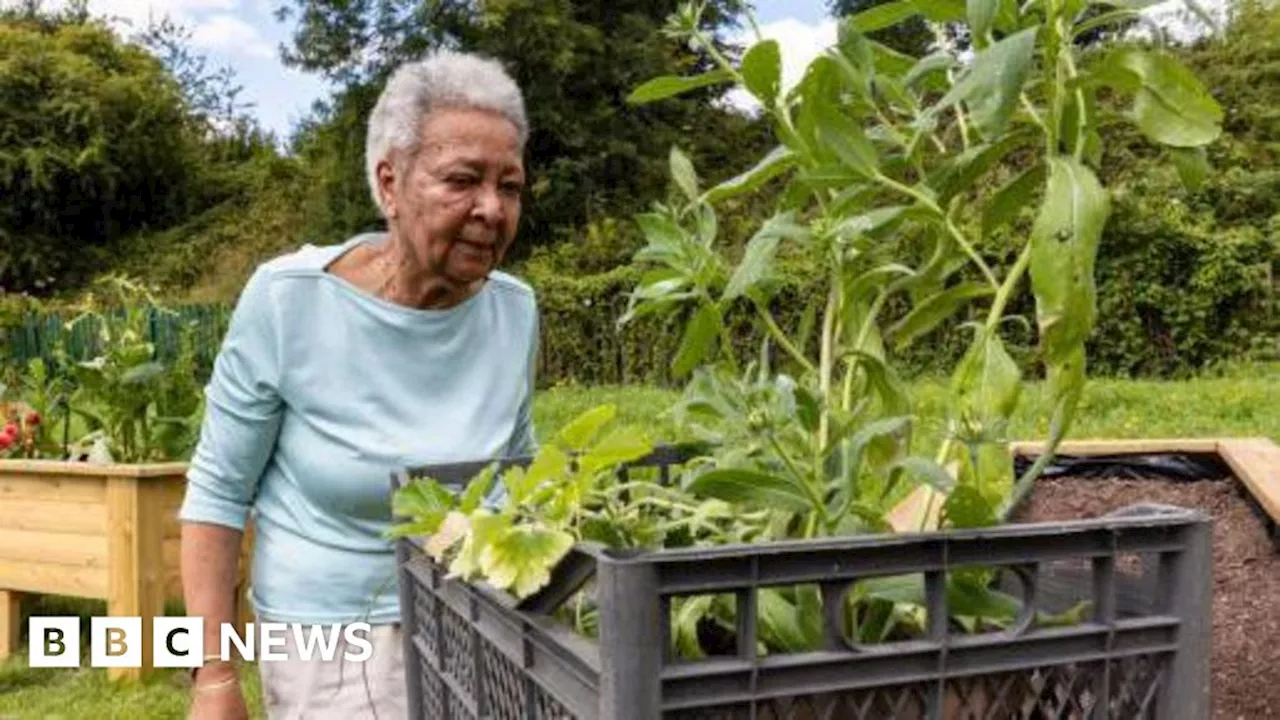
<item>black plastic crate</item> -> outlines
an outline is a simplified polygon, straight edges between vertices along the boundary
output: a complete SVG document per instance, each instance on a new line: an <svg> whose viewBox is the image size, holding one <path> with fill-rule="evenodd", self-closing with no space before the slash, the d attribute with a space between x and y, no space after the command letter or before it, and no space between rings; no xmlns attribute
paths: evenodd
<svg viewBox="0 0 1280 720"><path fill-rule="evenodd" d="M1181 508L1143 505L1104 518L1061 523L1014 524L980 530L850 537L620 555L597 546L579 546L559 565L548 588L523 602L487 586L452 580L408 538L398 541L410 718L533 720L547 719L833 720L864 718L1209 718L1212 568L1211 525L1204 513ZM922 638L872 645L850 645L834 616L822 618L828 647L818 652L756 655L756 589L817 584L828 609L856 579L919 573L924 578L928 633ZM1008 631L970 635L949 628L945 583L948 572L977 566L1004 569L1002 585L1025 600L1024 616ZM670 606L673 597L731 593L737 608L736 646L731 654L694 661L674 659L668 649ZM584 638L551 617L551 612L592 579L599 616L599 639ZM1082 623L1064 627L1038 627L1032 609L1053 610L1082 598L1092 609ZM393 479L394 488L422 475L461 484L487 462L410 469ZM681 453L664 448L635 466L660 467L665 478Z"/></svg>

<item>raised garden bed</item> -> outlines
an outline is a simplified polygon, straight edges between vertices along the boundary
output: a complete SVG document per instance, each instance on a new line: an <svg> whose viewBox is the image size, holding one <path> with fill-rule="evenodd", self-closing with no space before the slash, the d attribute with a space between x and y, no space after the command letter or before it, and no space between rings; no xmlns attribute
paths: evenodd
<svg viewBox="0 0 1280 720"><path fill-rule="evenodd" d="M1276 544L1275 522L1245 484L1235 478L1229 464L1219 454L1185 453L1134 458L1120 458L1114 464L1106 458L1095 458L1040 481L1017 516L1018 522L1039 522L1098 517L1134 503L1153 502L1200 509L1213 519L1213 572L1211 716L1217 720L1271 717L1280 705L1280 685L1271 680L1280 658L1280 557ZM1252 477L1259 480L1267 468L1257 467ZM1266 448L1250 442L1249 447ZM1265 452L1255 457L1265 460Z"/></svg>
<svg viewBox="0 0 1280 720"><path fill-rule="evenodd" d="M180 531L177 515L186 489L186 463L97 465L81 462L0 460L0 660L19 649L23 629L21 606L24 594L48 594L106 600L108 616L142 617L143 637L141 668L109 668L109 676L118 679L142 679L152 673L152 618L163 615L166 600L183 600L179 563ZM246 573L251 534L247 533L241 564L241 590ZM242 591L237 593L240 618L247 618L247 602Z"/></svg>
<svg viewBox="0 0 1280 720"><path fill-rule="evenodd" d="M413 717L722 718L1211 717L1210 651L1222 653L1221 610L1209 607L1228 565L1214 564L1209 516L1222 512L1218 504L1196 509L1167 508L1199 497L1130 494L1107 506L1053 506L1083 483L1048 478L1023 507L1026 522L984 531L835 539L692 551L667 551L625 558L583 547L563 563L549 590L522 603L486 587L453 581L409 540L400 541L402 605L406 608L406 654ZM832 599L855 579L915 573L924 576L930 618L928 636L872 646L849 646L836 620L823 619L829 647L819 652L758 656L753 643L756 588L814 582ZM1092 604L1081 622L1064 627L1043 626L1026 618L1009 632L967 635L949 629L943 582L947 572L978 565L1006 567L1004 582L1041 610L1056 612L1082 598ZM1069 444L1059 450L1065 456L1195 453L1217 456L1241 481L1260 511L1250 520L1264 539L1278 493L1273 493L1280 452L1267 440L1129 444ZM732 593L740 610L737 647L728 655L690 662L669 657L666 612L673 597L710 593ZM594 572L600 613L598 642L575 635L549 614ZM1215 716L1266 706L1215 696ZM1217 667L1215 694L1232 690L1229 667ZM1032 522L1048 511L1056 522ZM1203 483L1205 493L1224 484ZM459 469L458 480L477 469Z"/></svg>

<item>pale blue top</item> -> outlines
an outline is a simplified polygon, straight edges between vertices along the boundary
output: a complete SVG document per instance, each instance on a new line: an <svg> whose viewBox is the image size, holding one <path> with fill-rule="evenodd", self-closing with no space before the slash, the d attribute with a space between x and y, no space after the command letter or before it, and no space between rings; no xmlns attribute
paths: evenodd
<svg viewBox="0 0 1280 720"><path fill-rule="evenodd" d="M528 454L536 450L531 412L538 325L536 299L530 287L503 272L493 272L483 288L465 302L446 310L416 310L380 300L323 269L359 242L382 242L382 234L369 234L329 247L309 246L261 265L243 289L206 390L207 409L198 446L191 462L180 518L243 529L251 511L256 529L249 597L262 621L340 623L364 620L375 624L399 621L394 545L381 537L390 524L390 478L393 471L409 466Z"/></svg>

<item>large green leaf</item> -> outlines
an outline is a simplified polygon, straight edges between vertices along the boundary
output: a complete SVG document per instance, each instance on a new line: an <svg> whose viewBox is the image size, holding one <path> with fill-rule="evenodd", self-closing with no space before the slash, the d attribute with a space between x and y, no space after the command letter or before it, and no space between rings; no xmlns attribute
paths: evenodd
<svg viewBox="0 0 1280 720"><path fill-rule="evenodd" d="M903 79L903 83L908 87L912 87L924 79L936 75L940 75L955 65L956 61L950 54L943 52L937 52L921 58L909 71Z"/></svg>
<svg viewBox="0 0 1280 720"><path fill-rule="evenodd" d="M634 426L626 426L615 429L608 435L590 447L589 451L578 458L578 465L584 474L590 474L604 468L636 461L650 454L653 450L653 442L643 430Z"/></svg>
<svg viewBox="0 0 1280 720"><path fill-rule="evenodd" d="M553 482L564 477L569 471L569 458L558 446L548 443L540 448L534 460L529 466L527 472L526 483L531 491L546 483Z"/></svg>
<svg viewBox="0 0 1280 720"><path fill-rule="evenodd" d="M747 51L742 60L741 70L746 88L766 107L772 106L780 92L781 78L781 54L777 40L768 39L758 42Z"/></svg>
<svg viewBox="0 0 1280 720"><path fill-rule="evenodd" d="M916 338L932 330L940 323L953 315L970 300L991 295L994 291L989 284L976 282L964 282L943 290L932 295L917 305L905 316L888 330L888 335L899 349L905 348Z"/></svg>
<svg viewBox="0 0 1280 720"><path fill-rule="evenodd" d="M1038 188L1043 186L1045 175L1044 165L1036 164L999 189L984 208L982 218L982 235L987 238L998 228L1015 219L1020 212L1027 207L1033 195Z"/></svg>
<svg viewBox="0 0 1280 720"><path fill-rule="evenodd" d="M627 103L638 104L648 103L682 94L700 88L732 81L734 76L728 70L718 69L696 76L664 76L652 79L637 87L627 98Z"/></svg>
<svg viewBox="0 0 1280 720"><path fill-rule="evenodd" d="M1180 62L1168 54L1126 48L1111 57L1108 70L1102 74L1104 81L1111 79L1117 86L1131 85L1136 78L1136 87L1131 114L1140 131L1154 142L1177 147L1195 147L1211 143L1221 135L1223 111L1195 75ZM1117 75L1125 71L1132 76L1127 83Z"/></svg>
<svg viewBox="0 0 1280 720"><path fill-rule="evenodd" d="M571 451L581 451L591 444L602 428L616 417L617 409L613 404L606 404L589 409L575 418L563 427L558 434L557 439Z"/></svg>
<svg viewBox="0 0 1280 720"><path fill-rule="evenodd" d="M469 516L469 529L457 554L449 567L449 576L467 579L473 578L482 571L481 559L493 540L512 524L510 517L505 515L495 515L481 508Z"/></svg>
<svg viewBox="0 0 1280 720"><path fill-rule="evenodd" d="M707 191L702 198L704 202L712 203L755 190L787 170L795 166L796 158L795 152L785 145L773 149L753 167L745 172L721 183Z"/></svg>
<svg viewBox="0 0 1280 720"><path fill-rule="evenodd" d="M796 223L794 212L781 212L767 220L749 241L743 257L725 288L722 299L726 301L732 300L745 294L752 288L771 277L773 261L779 241L784 238L804 239L809 237L810 231L807 227Z"/></svg>
<svg viewBox="0 0 1280 720"><path fill-rule="evenodd" d="M705 652L701 646L698 634L698 626L702 618L709 614L715 596L709 595L676 598L673 602L671 610L672 614L671 624L672 640L679 657L686 659L700 659L705 657Z"/></svg>
<svg viewBox="0 0 1280 720"><path fill-rule="evenodd" d="M551 570L574 545L574 537L566 532L550 528L531 526L514 526L505 529L496 535L481 555L481 568L488 582L498 589L509 590L519 598L525 598L538 591L549 582Z"/></svg>
<svg viewBox="0 0 1280 720"><path fill-rule="evenodd" d="M848 22L861 33L871 33L891 27L919 14L920 10L912 0L898 0L877 5L849 17Z"/></svg>
<svg viewBox="0 0 1280 720"><path fill-rule="evenodd" d="M980 422L984 426L1002 428L1015 411L1021 390L1021 374L1017 364L1006 350L1000 337L992 332L980 331L954 372L951 385L954 414L963 419Z"/></svg>
<svg viewBox="0 0 1280 720"><path fill-rule="evenodd" d="M942 467L930 459L918 457L907 457L893 464L890 469L894 471L900 471L918 483L922 483L944 493L950 492L955 484L955 479Z"/></svg>
<svg viewBox="0 0 1280 720"><path fill-rule="evenodd" d="M987 35L993 28L1000 4L1000 0L967 0L966 9L970 33L976 47L980 49L987 47Z"/></svg>
<svg viewBox="0 0 1280 720"><path fill-rule="evenodd" d="M940 102L936 109L940 110L962 101L968 108L975 128L988 140L998 137L1004 130L1013 114L1026 79L1031 68L1039 26L1035 26L1006 37L977 53L970 68Z"/></svg>
<svg viewBox="0 0 1280 720"><path fill-rule="evenodd" d="M944 521L958 528L988 527L996 523L996 508L974 485L962 484L953 489L943 506Z"/></svg>
<svg viewBox="0 0 1280 720"><path fill-rule="evenodd" d="M704 360L714 349L721 324L720 312L714 304L704 303L697 307L686 325L677 351L672 361L671 369L674 377L680 378L685 376Z"/></svg>
<svg viewBox="0 0 1280 720"><path fill-rule="evenodd" d="M762 588L757 591L757 618L760 637L768 646L789 653L817 649L810 642L799 614L798 608L777 590L772 588Z"/></svg>
<svg viewBox="0 0 1280 720"><path fill-rule="evenodd" d="M813 509L809 499L793 480L752 470L727 468L712 470L698 476L689 483L687 490L698 496L714 498L734 503L745 503L761 507L793 512L803 512Z"/></svg>
<svg viewBox="0 0 1280 720"><path fill-rule="evenodd" d="M670 151L669 164L672 177L676 184L690 201L697 200L699 192L696 172L690 160L677 146L673 145Z"/></svg>
<svg viewBox="0 0 1280 720"><path fill-rule="evenodd" d="M1096 310L1095 260L1102 233L1110 213L1110 200L1105 190L1088 167L1069 157L1060 157L1049 160L1049 177L1045 197L1032 231L1030 271L1045 361L1051 366L1057 364L1083 344L1092 329Z"/></svg>
<svg viewBox="0 0 1280 720"><path fill-rule="evenodd" d="M465 514L469 514L477 509L492 488L497 471L498 463L492 463L487 466L468 483L462 495L458 505L458 510Z"/></svg>
<svg viewBox="0 0 1280 720"><path fill-rule="evenodd" d="M1186 148L1173 147L1168 150L1184 186L1189 190L1194 191L1200 189L1205 181L1212 171L1204 147Z"/></svg>
<svg viewBox="0 0 1280 720"><path fill-rule="evenodd" d="M885 362L883 358L864 351L856 351L849 354L850 360L856 362L866 374L872 388L879 398L885 415L903 415L910 412L911 402L906 385L891 366Z"/></svg>
<svg viewBox="0 0 1280 720"><path fill-rule="evenodd" d="M934 23L955 23L964 22L966 18L966 5L965 0L914 0L916 5L924 16Z"/></svg>
<svg viewBox="0 0 1280 720"><path fill-rule="evenodd" d="M421 525L437 525L442 522L446 514L455 507L456 501L454 494L434 479L421 479L413 481L397 490L392 499L393 513L397 516L411 519Z"/></svg>
<svg viewBox="0 0 1280 720"><path fill-rule="evenodd" d="M1012 151L1022 146L1038 140L1036 134L1029 130L1015 129L994 142L975 145L946 161L936 170L930 174L928 185L936 191L939 204L945 205L953 197L968 190L980 178L999 163Z"/></svg>
<svg viewBox="0 0 1280 720"><path fill-rule="evenodd" d="M824 144L826 148L832 151L842 164L860 175L873 176L878 168L879 159L875 148L860 125L845 114L827 98L817 98L813 108L817 136Z"/></svg>

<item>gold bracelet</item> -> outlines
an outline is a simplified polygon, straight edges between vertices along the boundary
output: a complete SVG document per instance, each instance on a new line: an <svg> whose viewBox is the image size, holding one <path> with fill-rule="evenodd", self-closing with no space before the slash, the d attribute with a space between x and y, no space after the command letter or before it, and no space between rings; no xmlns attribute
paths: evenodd
<svg viewBox="0 0 1280 720"><path fill-rule="evenodd" d="M198 685L194 686L194 690L198 693L208 693L228 687L232 686L238 682L238 678L236 675L225 680L213 684L202 686Z"/></svg>

